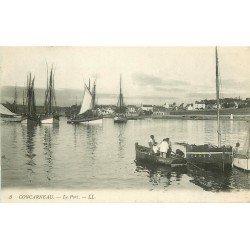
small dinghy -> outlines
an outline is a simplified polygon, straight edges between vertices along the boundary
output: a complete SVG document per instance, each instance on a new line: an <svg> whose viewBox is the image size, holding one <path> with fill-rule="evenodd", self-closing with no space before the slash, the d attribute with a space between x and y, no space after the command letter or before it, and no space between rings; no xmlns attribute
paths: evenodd
<svg viewBox="0 0 250 250"><path fill-rule="evenodd" d="M185 165L187 162L185 158L183 156L176 154L169 157L165 158L162 157L158 154L153 153L151 149L148 147L142 146L137 143L135 143L136 159L138 161L145 162L149 162L154 163L158 165L169 165L167 166Z"/></svg>

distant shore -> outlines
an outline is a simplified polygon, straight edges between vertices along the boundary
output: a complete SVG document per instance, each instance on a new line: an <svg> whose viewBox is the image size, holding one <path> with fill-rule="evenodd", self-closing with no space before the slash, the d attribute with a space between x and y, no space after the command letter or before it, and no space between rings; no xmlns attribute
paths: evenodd
<svg viewBox="0 0 250 250"><path fill-rule="evenodd" d="M152 116L153 119L173 119L190 120L216 120L218 116L214 115L179 115L167 115L165 116ZM234 115L232 120L241 120L245 121L250 120L250 115ZM230 116L226 115L222 115L220 116L221 120L230 120Z"/></svg>

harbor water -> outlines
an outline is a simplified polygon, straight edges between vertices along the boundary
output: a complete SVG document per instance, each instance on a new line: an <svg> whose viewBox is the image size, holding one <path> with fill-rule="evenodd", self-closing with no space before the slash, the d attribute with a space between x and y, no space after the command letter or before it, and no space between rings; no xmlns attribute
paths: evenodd
<svg viewBox="0 0 250 250"><path fill-rule="evenodd" d="M169 191L178 189L193 190L205 190L209 192L246 190L250 189L250 174L234 168L230 172L222 173L213 172L193 167L178 168L158 167L151 164L142 165L135 162L135 142L147 146L150 134L153 134L159 143L163 138L169 137L172 142L185 142L197 144L212 143L217 145L217 128L215 120L164 120L158 119L130 120L125 124L114 124L113 119L103 119L102 125L91 125L83 124L77 125L67 124L66 118L61 118L59 125L51 125L29 126L18 123L1 123L1 162L2 188L29 188L68 189L129 189L164 190ZM238 141L243 144L247 130L247 123L243 121L234 121L226 120L221 122L223 144L235 145Z"/></svg>

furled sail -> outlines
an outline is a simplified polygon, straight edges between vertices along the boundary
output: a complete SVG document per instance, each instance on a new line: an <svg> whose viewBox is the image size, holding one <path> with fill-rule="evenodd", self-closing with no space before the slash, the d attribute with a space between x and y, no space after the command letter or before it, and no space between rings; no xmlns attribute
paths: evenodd
<svg viewBox="0 0 250 250"><path fill-rule="evenodd" d="M87 111L92 109L93 108L92 105L92 95L90 91L86 85L85 86L83 97L82 105L80 110L79 115L85 113Z"/></svg>

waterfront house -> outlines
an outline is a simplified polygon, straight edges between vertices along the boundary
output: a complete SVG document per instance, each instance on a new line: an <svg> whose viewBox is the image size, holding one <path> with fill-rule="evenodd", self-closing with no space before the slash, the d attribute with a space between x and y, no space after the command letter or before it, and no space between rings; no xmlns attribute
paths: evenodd
<svg viewBox="0 0 250 250"><path fill-rule="evenodd" d="M167 109L171 106L170 105L166 103L162 106Z"/></svg>
<svg viewBox="0 0 250 250"><path fill-rule="evenodd" d="M204 101L196 101L193 106L194 109L199 110L203 110L207 107L206 106Z"/></svg>
<svg viewBox="0 0 250 250"><path fill-rule="evenodd" d="M141 110L144 111L153 112L153 105L141 105Z"/></svg>
<svg viewBox="0 0 250 250"><path fill-rule="evenodd" d="M100 110L100 114L104 115L104 116L108 115L112 115L114 112L114 108L113 108L110 106L104 106L106 107L101 107Z"/></svg>
<svg viewBox="0 0 250 250"><path fill-rule="evenodd" d="M126 115L129 116L138 116L139 114L139 110L138 112L139 108L134 105L129 105L125 108L127 108L126 111Z"/></svg>
<svg viewBox="0 0 250 250"><path fill-rule="evenodd" d="M128 105L127 108L127 112L132 113L136 113L138 109L135 105Z"/></svg>
<svg viewBox="0 0 250 250"><path fill-rule="evenodd" d="M175 102L173 104L169 104L169 109L173 110L173 111L178 109L178 108Z"/></svg>
<svg viewBox="0 0 250 250"><path fill-rule="evenodd" d="M162 117L170 114L170 110L167 109L163 107L155 107L153 112L153 116L156 117Z"/></svg>
<svg viewBox="0 0 250 250"><path fill-rule="evenodd" d="M178 110L185 110L185 103L181 103L178 108Z"/></svg>
<svg viewBox="0 0 250 250"><path fill-rule="evenodd" d="M187 104L185 108L187 110L194 110L193 104Z"/></svg>

